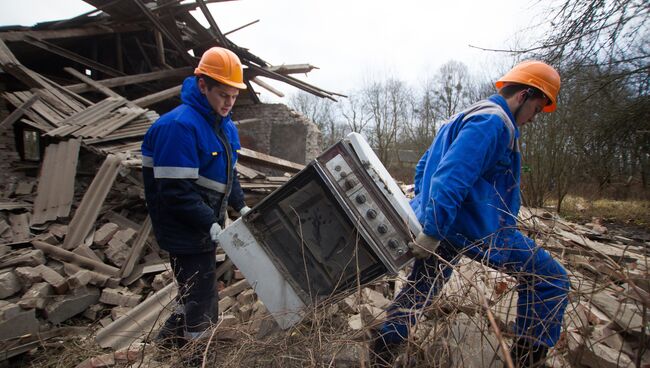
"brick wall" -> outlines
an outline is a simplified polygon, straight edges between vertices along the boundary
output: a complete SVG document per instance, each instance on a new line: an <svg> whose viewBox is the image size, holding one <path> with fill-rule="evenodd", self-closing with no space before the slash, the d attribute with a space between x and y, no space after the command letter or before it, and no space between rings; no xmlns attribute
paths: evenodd
<svg viewBox="0 0 650 368"><path fill-rule="evenodd" d="M298 163L307 163L316 157L320 152L321 133L315 124L304 116L292 110L283 104L258 104L254 105L237 106L232 113L235 121L255 118L260 120L253 122L243 122L238 125L240 137L243 146L254 150Z"/></svg>

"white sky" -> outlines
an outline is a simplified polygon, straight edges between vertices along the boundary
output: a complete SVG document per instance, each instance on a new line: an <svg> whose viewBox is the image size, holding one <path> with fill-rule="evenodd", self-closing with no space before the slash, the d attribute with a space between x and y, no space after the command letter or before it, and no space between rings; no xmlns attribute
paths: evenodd
<svg viewBox="0 0 650 368"><path fill-rule="evenodd" d="M433 75L439 66L451 59L460 60L469 66L472 72L483 77L494 76L507 69L512 61L503 55L472 49L468 45L500 49L531 45L543 30L535 25L543 22L544 8L549 3L532 0L501 0L489 1L467 0L430 1L422 0L320 0L243 0L211 4L209 7L223 33L260 18L260 22L230 35L231 40L274 65L308 63L321 68L299 78L328 90L344 93L358 87L365 79L392 76L417 86L428 76ZM93 8L80 0L0 0L0 25L32 25L38 22L70 18ZM287 94L295 93L295 89L282 84L273 84ZM198 10L194 15L207 25Z"/></svg>

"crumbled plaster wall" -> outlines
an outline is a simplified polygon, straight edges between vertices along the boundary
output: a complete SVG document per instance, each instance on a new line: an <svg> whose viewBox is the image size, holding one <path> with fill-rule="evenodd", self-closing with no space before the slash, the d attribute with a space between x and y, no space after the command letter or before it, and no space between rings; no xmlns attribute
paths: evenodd
<svg viewBox="0 0 650 368"><path fill-rule="evenodd" d="M301 114L292 110L284 104L255 104L253 105L237 106L233 112L233 119L237 121L255 118L259 121L239 123L238 128L241 142L244 147L274 156L298 163L307 163L318 156L320 152L321 133L315 124Z"/></svg>

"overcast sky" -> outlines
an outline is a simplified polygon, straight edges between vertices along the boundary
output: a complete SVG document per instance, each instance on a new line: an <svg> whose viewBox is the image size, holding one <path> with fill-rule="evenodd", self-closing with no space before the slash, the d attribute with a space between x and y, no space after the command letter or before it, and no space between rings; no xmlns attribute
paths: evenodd
<svg viewBox="0 0 650 368"><path fill-rule="evenodd" d="M223 33L255 20L260 22L230 35L231 40L274 65L308 63L320 68L301 78L324 89L344 93L358 87L365 79L392 76L417 86L428 76L433 75L439 66L451 59L460 60L469 66L472 72L482 77L492 76L508 68L511 61L506 56L470 48L469 45L499 49L531 45L544 30L538 24L543 23L544 9L548 2L513 0L482 1L462 0L435 1L417 0L386 1L382 0L243 0L211 4L209 7ZM68 18L93 9L82 0L26 0L14 1L2 0L0 7L0 25L32 25L38 22ZM296 91L291 87L275 84L288 95ZM195 16L207 26L200 12L195 12Z"/></svg>

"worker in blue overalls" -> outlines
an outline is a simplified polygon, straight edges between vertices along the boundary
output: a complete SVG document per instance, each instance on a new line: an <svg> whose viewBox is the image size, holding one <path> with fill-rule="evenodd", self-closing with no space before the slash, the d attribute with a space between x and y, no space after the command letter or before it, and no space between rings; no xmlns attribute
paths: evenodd
<svg viewBox="0 0 650 368"><path fill-rule="evenodd" d="M241 88L245 89L241 61L232 51L214 46L203 54L193 76L186 78L182 86L181 95L182 104L159 118L147 131L142 144L143 174L147 207L159 247L169 252L171 265L178 287L177 307L158 334L158 340L168 346L182 346L192 339L197 339L213 324L217 322L218 304L215 275L216 267L215 253L217 236L224 227L227 204L243 215L250 209L245 205L244 195L235 172L238 151L241 147L237 130L231 118L231 111Z"/></svg>
<svg viewBox="0 0 650 368"><path fill-rule="evenodd" d="M518 308L516 324L517 338L511 349L511 355L516 366L527 367L543 364L548 349L558 341L570 286L566 271L549 253L517 229L517 217L520 207L520 172L521 160L518 147L519 127L531 122L539 112L551 112L555 110L560 86L560 76L554 68L540 61L526 61L517 65L496 82L498 93L471 106L466 110L452 117L441 129L430 147L419 161L415 174L415 196L411 203L423 230L410 245L416 258L408 284L399 294L388 310L388 317L379 330L373 346L374 357L378 365L390 363L392 351L408 337L409 329L417 320L418 312L430 303L449 278L461 254L517 277L518 283Z"/></svg>

